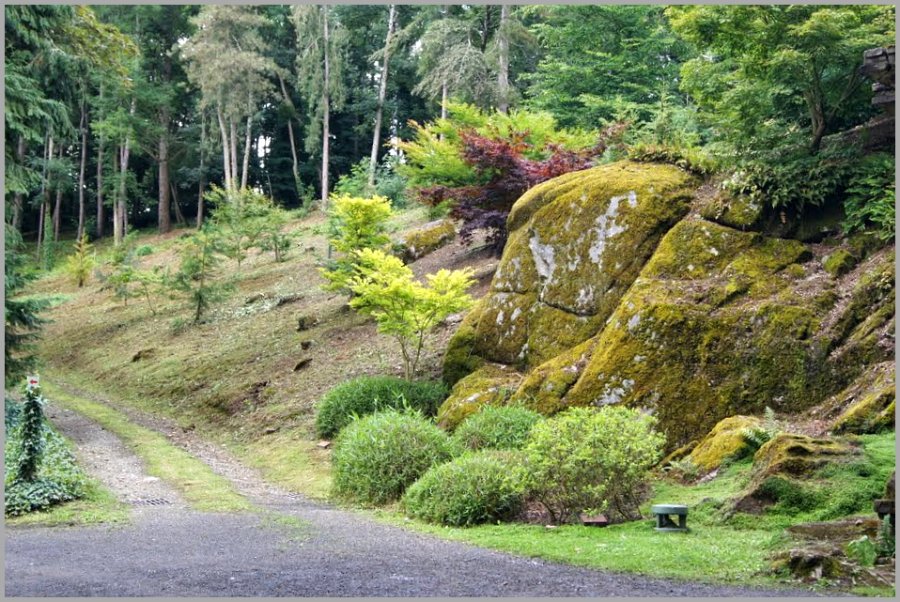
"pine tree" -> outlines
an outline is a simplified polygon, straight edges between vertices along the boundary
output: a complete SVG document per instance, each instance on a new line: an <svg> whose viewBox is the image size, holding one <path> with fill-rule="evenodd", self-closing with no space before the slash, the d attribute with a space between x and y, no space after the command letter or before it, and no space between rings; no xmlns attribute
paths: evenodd
<svg viewBox="0 0 900 602"><path fill-rule="evenodd" d="M47 302L31 299L19 299L15 298L30 278L23 271L23 255L21 247L21 238L15 229L7 225L5 232L5 382L10 383L24 377L33 366L35 360L31 352L31 341L35 338L45 320L39 317L39 313L47 307Z"/></svg>

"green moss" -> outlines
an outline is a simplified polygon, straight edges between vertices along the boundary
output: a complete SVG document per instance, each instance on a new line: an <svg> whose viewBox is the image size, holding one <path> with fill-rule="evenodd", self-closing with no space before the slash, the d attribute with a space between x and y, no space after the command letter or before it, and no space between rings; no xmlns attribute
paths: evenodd
<svg viewBox="0 0 900 602"><path fill-rule="evenodd" d="M408 261L416 260L442 247L454 239L456 234L452 221L446 219L429 223L407 234L402 241L403 256Z"/></svg>
<svg viewBox="0 0 900 602"><path fill-rule="evenodd" d="M832 438L813 438L804 435L781 433L762 446L754 455L753 463L756 479L760 481L773 475L786 475L798 477L809 476L817 469L835 461L844 460L860 453L858 449L848 441Z"/></svg>
<svg viewBox="0 0 900 602"><path fill-rule="evenodd" d="M452 429L470 415L475 413L486 405L503 405L510 397L520 383L522 375L503 366L492 364L486 364L456 383L450 395L439 408L436 418L438 425L447 429Z"/></svg>
<svg viewBox="0 0 900 602"><path fill-rule="evenodd" d="M887 370L880 371L874 379L868 382L866 389L860 392L859 397L845 409L835 421L831 431L836 434L849 433L861 434L875 433L894 428L895 392L895 386L893 366L888 366Z"/></svg>
<svg viewBox="0 0 900 602"><path fill-rule="evenodd" d="M486 361L473 353L476 339L476 330L484 304L483 298L474 305L465 317L449 342L443 361L443 368L442 377L447 386L453 386L457 381L481 367Z"/></svg>
<svg viewBox="0 0 900 602"><path fill-rule="evenodd" d="M832 277L837 278L849 272L857 265L858 261L857 257L847 249L840 248L826 256L823 261L823 267Z"/></svg>
<svg viewBox="0 0 900 602"><path fill-rule="evenodd" d="M733 195L724 190L720 190L701 206L700 213L702 217L720 224L741 230L750 230L758 228L763 210L762 204L755 202L744 195Z"/></svg>
<svg viewBox="0 0 900 602"><path fill-rule="evenodd" d="M750 449L744 437L744 431L759 425L761 421L758 418L738 415L723 419L695 446L689 455L692 462L703 471L710 471L719 467L726 461L740 457Z"/></svg>
<svg viewBox="0 0 900 602"><path fill-rule="evenodd" d="M512 397L512 402L518 402L545 415L550 415L567 407L562 400L581 375L595 347L596 339L591 339L570 349L530 371Z"/></svg>
<svg viewBox="0 0 900 602"><path fill-rule="evenodd" d="M655 249L662 234L687 212L689 199L695 183L694 177L675 167L666 165L638 164L626 161L569 174L545 183L527 192L515 205L508 221L510 235L475 331L475 353L486 360L528 368L536 366L596 334ZM469 336L466 330L456 337ZM455 340L450 347L459 348Z"/></svg>

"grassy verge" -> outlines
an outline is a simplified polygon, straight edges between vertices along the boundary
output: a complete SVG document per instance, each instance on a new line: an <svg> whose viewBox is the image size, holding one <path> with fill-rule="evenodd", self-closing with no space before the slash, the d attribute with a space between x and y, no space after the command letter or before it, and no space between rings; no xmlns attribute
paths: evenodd
<svg viewBox="0 0 900 602"><path fill-rule="evenodd" d="M6 526L77 526L99 524L117 524L127 522L129 514L127 506L117 500L113 494L106 489L96 480L88 478L85 484L84 494L82 498L43 510L16 517L6 517Z"/></svg>
<svg viewBox="0 0 900 602"><path fill-rule="evenodd" d="M182 450L172 445L161 435L130 422L123 414L105 405L68 394L48 382L44 384L45 395L62 406L85 415L116 435L144 461L150 474L163 480L175 487L188 503L196 509L206 511L235 511L251 509L251 505L241 496L235 492L227 480L217 475L204 463Z"/></svg>

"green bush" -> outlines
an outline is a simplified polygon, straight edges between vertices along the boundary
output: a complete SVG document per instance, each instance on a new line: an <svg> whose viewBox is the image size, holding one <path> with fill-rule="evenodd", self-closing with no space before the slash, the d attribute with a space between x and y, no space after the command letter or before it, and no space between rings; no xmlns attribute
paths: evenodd
<svg viewBox="0 0 900 602"><path fill-rule="evenodd" d="M541 419L541 415L528 409L512 406L497 407L493 406L485 406L481 411L468 417L458 426L453 435L453 439L461 446L472 450L487 449L519 449L523 447L533 426Z"/></svg>
<svg viewBox="0 0 900 602"><path fill-rule="evenodd" d="M885 153L877 153L864 158L850 179L844 204L846 216L843 226L847 233L864 229L874 230L882 240L889 240L894 238L896 212L895 205L895 160L893 155Z"/></svg>
<svg viewBox="0 0 900 602"><path fill-rule="evenodd" d="M402 500L403 507L408 515L430 522L453 526L466 526L509 519L522 508L524 491L522 483L521 459L518 453L498 451L483 451L466 454L450 462L435 466L409 487Z"/></svg>
<svg viewBox="0 0 900 602"><path fill-rule="evenodd" d="M613 518L630 519L640 515L638 509L640 493L645 483L648 469L658 461L665 441L664 436L654 431L655 418L631 409L615 406L607 406L598 410L594 408L573 408L534 425L525 448L527 494L545 506L554 522L574 521L582 513L607 512Z"/></svg>
<svg viewBox="0 0 900 602"><path fill-rule="evenodd" d="M420 415L400 412L392 409L370 415L353 422L341 431L336 441L332 458L333 470L332 492L336 497L366 504L380 505L399 499L407 487L417 480L432 466L448 461L457 451L446 433Z"/></svg>
<svg viewBox="0 0 900 602"><path fill-rule="evenodd" d="M320 402L316 419L316 431L320 437L329 438L335 435L355 418L367 415L383 409L408 407L421 412L426 416L434 416L438 408L449 393L443 382L412 381L390 376L366 376L343 382L327 392Z"/></svg>

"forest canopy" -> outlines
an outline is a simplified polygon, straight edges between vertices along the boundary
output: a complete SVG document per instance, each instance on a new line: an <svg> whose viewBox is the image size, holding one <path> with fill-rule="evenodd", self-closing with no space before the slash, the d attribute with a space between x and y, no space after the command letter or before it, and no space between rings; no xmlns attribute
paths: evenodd
<svg viewBox="0 0 900 602"><path fill-rule="evenodd" d="M418 188L484 186L501 160L479 165L462 141L480 135L481 145L531 159L593 147L592 162L622 157L628 147L666 147L668 155L702 155L722 170L738 170L773 188L773 204L815 204L824 193L814 190L795 198L783 193L785 180L813 170L831 152L824 140L873 118L871 83L858 72L864 49L894 44L894 6L608 6L386 5L311 6L166 5L114 6L17 5L5 7L6 53L6 221L40 247L52 240L113 235L118 242L131 227L155 227L166 233L174 222L199 225L204 220L204 197L214 184L226 190L252 188L286 209L323 207L337 184L344 193L380 193L398 204L422 197ZM840 177L852 179L852 165Z"/></svg>

